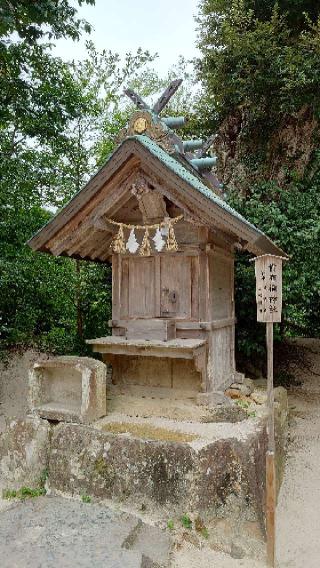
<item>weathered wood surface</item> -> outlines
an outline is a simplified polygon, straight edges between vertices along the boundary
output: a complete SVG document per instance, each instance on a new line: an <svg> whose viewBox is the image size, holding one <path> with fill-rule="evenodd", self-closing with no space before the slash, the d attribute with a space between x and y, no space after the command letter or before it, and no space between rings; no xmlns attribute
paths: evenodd
<svg viewBox="0 0 320 568"><path fill-rule="evenodd" d="M174 339L166 342L158 340L130 340L120 337L108 336L94 339L86 340L86 343L94 346L94 351L96 348L103 349L103 352L120 353L125 349L134 351L136 349L143 355L148 356L148 353L152 351L159 351L164 350L168 357L175 356L184 358L184 354L188 358L193 358L193 355L197 350L205 348L206 344L206 340L191 339L187 340L179 339ZM162 356L160 352L158 356ZM157 355L152 353L152 355L157 356Z"/></svg>
<svg viewBox="0 0 320 568"><path fill-rule="evenodd" d="M178 319L191 319L191 259L187 257L181 257L168 255L161 257L161 277L161 317L174 317Z"/></svg>
<svg viewBox="0 0 320 568"><path fill-rule="evenodd" d="M99 338L85 340L87 344L98 343L102 345L109 345L123 342L128 344L128 345L137 343L143 346L149 346L147 345L163 347L163 341L152 340L148 341L142 340L137 341L139 342L131 341L127 341L115 339L110 336L101 337ZM192 340L188 341L175 339L167 343L165 347L170 347L174 349L178 349L183 348L188 350L197 348L203 346L205 343L205 341L199 340Z"/></svg>
<svg viewBox="0 0 320 568"><path fill-rule="evenodd" d="M215 320L224 319L232 317L232 313L233 307L232 303L234 283L233 280L233 258L220 255L221 254L209 255L209 269L210 287L209 312L208 314L210 319Z"/></svg>
<svg viewBox="0 0 320 568"><path fill-rule="evenodd" d="M124 92L137 107L137 108L142 110L146 110L149 108L147 104L142 98L141 96L131 89L127 88L129 89L125 89Z"/></svg>
<svg viewBox="0 0 320 568"><path fill-rule="evenodd" d="M276 500L276 484L275 461L275 456L273 451L268 451L266 455L266 526L267 548L267 562L269 568L275 568L275 522Z"/></svg>
<svg viewBox="0 0 320 568"><path fill-rule="evenodd" d="M135 340L144 339L150 339L164 341L168 341L176 338L176 325L174 320L147 318L149 319L135 319L125 321L123 326L126 330L126 339L131 339Z"/></svg>
<svg viewBox="0 0 320 568"><path fill-rule="evenodd" d="M180 396L186 396L186 392L192 391L198 394L201 390L201 376L190 359L159 357L149 357L103 354L103 359L111 363L113 370L112 380L115 385L121 386L125 385L125 392L127 392L128 385L132 386L149 387L156 387L155 396L161 396L161 390L166 389L166 397L171 389L178 395L177 390L180 389ZM145 390L140 393L145 396L146 392Z"/></svg>
<svg viewBox="0 0 320 568"><path fill-rule="evenodd" d="M257 315L257 321L264 322L281 322L282 300L282 270L283 258L272 255L263 255L255 259L256 291Z"/></svg>
<svg viewBox="0 0 320 568"><path fill-rule="evenodd" d="M146 317L150 318L155 317L156 313L155 306L155 259L152 257L136 257L128 259L128 266L129 270L128 275L128 317ZM122 292L126 295L126 289Z"/></svg>
<svg viewBox="0 0 320 568"><path fill-rule="evenodd" d="M29 241L30 246L35 250L45 250L50 249L49 242L53 237L61 237L73 231L87 216L91 214L102 200L106 200L106 210L109 206L110 184L118 187L121 179L126 179L139 164L143 162L143 172L154 180L154 187L176 204L189 216L210 227L216 227L233 236L235 240L241 239L249 250L257 254L266 253L282 254L280 250L268 238L236 216L231 214L229 210L218 203L208 199L167 167L147 150L138 140L128 139L115 151L112 159L90 180L86 187L71 200L60 213ZM118 198L116 193L113 197L114 204Z"/></svg>
<svg viewBox="0 0 320 568"><path fill-rule="evenodd" d="M177 90L181 84L183 80L181 79L177 79L173 81L172 81L168 87L166 88L164 92L153 107L153 111L155 114L159 114L168 103Z"/></svg>
<svg viewBox="0 0 320 568"><path fill-rule="evenodd" d="M143 318L155 318L160 317L169 318L173 317L177 320L198 320L199 308L199 262L196 257L167 253L145 257L134 256L121 256L121 267L120 285L118 281L119 275L117 268L119 260L115 258L114 278L120 288L120 296L113 296L113 303L119 303L119 306L114 306L114 312L120 311L120 318L114 316L113 319Z"/></svg>

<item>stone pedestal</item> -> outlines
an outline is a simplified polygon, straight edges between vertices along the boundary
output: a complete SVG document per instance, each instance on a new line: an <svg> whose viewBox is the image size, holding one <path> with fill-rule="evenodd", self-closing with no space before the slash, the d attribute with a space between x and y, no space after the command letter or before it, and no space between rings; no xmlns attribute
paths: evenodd
<svg viewBox="0 0 320 568"><path fill-rule="evenodd" d="M32 413L50 420L83 423L91 423L106 414L106 368L105 364L92 358L65 356L36 362L29 374L29 402Z"/></svg>

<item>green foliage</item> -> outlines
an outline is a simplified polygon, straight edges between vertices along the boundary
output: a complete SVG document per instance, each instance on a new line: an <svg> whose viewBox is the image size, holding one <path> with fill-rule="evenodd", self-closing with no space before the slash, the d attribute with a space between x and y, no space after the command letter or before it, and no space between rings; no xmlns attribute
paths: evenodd
<svg viewBox="0 0 320 568"><path fill-rule="evenodd" d="M41 473L39 481L39 484L41 488L44 488L47 480L49 476L49 471L46 467Z"/></svg>
<svg viewBox="0 0 320 568"><path fill-rule="evenodd" d="M320 115L320 100L318 87L320 75L320 5L310 0L231 0L202 0L200 7L200 46L202 57L198 64L198 73L204 84L202 108L205 114L201 127L205 132L210 132L223 123L229 127L223 153L233 158L236 171L242 171L241 185L237 188L237 178L232 183L236 189L225 187L230 204L261 229L290 256L290 260L284 267L283 322L275 327L275 337L277 341L285 335L320 336L319 232L320 228L320 162L318 153L311 150L318 145L320 132L316 122ZM261 360L265 350L265 326L256 322L254 267L248 262L249 255L238 254L236 267L237 347L246 358ZM303 171L303 175L292 167L292 155L301 148L301 153L306 150L307 164L299 154L295 158ZM301 130L290 136L290 128L286 133L286 125L294 124L299 112L302 121ZM278 171L272 171L276 158L282 169L281 183ZM312 140L306 140L311 127ZM241 146L235 157L235 145ZM293 150L293 144L297 145L298 150Z"/></svg>
<svg viewBox="0 0 320 568"><path fill-rule="evenodd" d="M181 518L181 522L183 527L187 529L192 529L192 521L188 515L186 514L184 514Z"/></svg>
<svg viewBox="0 0 320 568"><path fill-rule="evenodd" d="M173 530L174 528L174 521L171 519L169 519L167 523L167 527L169 530Z"/></svg>
<svg viewBox="0 0 320 568"><path fill-rule="evenodd" d="M65 63L51 54L49 46L43 40L62 36L76 38L86 26L76 18L76 10L65 0L59 3L41 2L34 6L27 2L4 3L5 16L0 26L0 213L0 336L2 350L16 345L31 346L56 353L92 353L85 344L85 338L108 334L107 322L111 317L111 267L32 252L25 242L50 219L57 208L63 206L85 183L114 147L117 133L125 123L133 105L121 102L124 87L144 85L145 95L149 96L160 88L161 82L149 66L155 57L140 49L134 54L127 54L123 62L118 54L105 50L100 53L88 41L86 59L79 63ZM17 41L11 34L15 30L21 38Z"/></svg>
<svg viewBox="0 0 320 568"><path fill-rule="evenodd" d="M90 27L88 23L76 18L77 9L66 0L59 0L58 2L50 0L42 0L35 2L31 2L28 0L16 0L13 2L6 0L1 0L0 7L0 36L8 36L14 32L18 34L20 38L32 44L45 36L58 38L63 37L70 37L73 39L79 39L81 31L83 28L89 31ZM94 4L94 0L78 0L78 4Z"/></svg>
<svg viewBox="0 0 320 568"><path fill-rule="evenodd" d="M262 183L252 189L249 195L245 198L234 192L231 198L231 203L251 221L263 230L289 254L291 260L284 265L283 286L283 323L276 330L276 338L280 338L283 334L289 335L320 336L320 281L319 268L320 256L319 247L320 225L320 163L319 172L313 178L312 182L297 182L293 180L288 188L279 188L274 182ZM264 342L264 326L256 322L254 270L247 257L242 258L237 261L237 289L238 345L241 351L251 356L253 351L261 353Z"/></svg>
<svg viewBox="0 0 320 568"><path fill-rule="evenodd" d="M199 74L204 83L207 97L203 104L210 110L205 120L210 128L215 127L221 119L233 112L235 108L248 109L246 128L250 135L250 128L264 125L263 136L269 129L277 126L286 113L296 112L304 105L311 105L319 116L320 110L320 100L318 94L318 87L320 75L320 36L319 7L312 9L310 2L279 2L270 2L235 0L228 2L217 0L202 0L199 20L201 33L199 45L203 56L198 65ZM305 12L299 12L301 3L306 4ZM294 16L299 14L299 24Z"/></svg>
<svg viewBox="0 0 320 568"><path fill-rule="evenodd" d="M86 494L82 494L81 497L82 502L85 503L91 503L91 498L90 496Z"/></svg>
<svg viewBox="0 0 320 568"><path fill-rule="evenodd" d="M244 409L248 409L250 405L250 402L245 400L237 399L239 400L235 400L235 404L240 407Z"/></svg>
<svg viewBox="0 0 320 568"><path fill-rule="evenodd" d="M7 490L3 490L2 495L3 499L12 499L17 497L17 490L13 490L5 489Z"/></svg>
<svg viewBox="0 0 320 568"><path fill-rule="evenodd" d="M195 519L194 523L194 527L197 532L201 534L203 538L208 539L209 537L209 533L207 528L204 523L204 522L200 516L199 516Z"/></svg>
<svg viewBox="0 0 320 568"><path fill-rule="evenodd" d="M18 499L23 500L37 497L46 495L46 491L43 487L39 488L30 488L24 486L17 490L3 490L3 491L2 495L4 499Z"/></svg>

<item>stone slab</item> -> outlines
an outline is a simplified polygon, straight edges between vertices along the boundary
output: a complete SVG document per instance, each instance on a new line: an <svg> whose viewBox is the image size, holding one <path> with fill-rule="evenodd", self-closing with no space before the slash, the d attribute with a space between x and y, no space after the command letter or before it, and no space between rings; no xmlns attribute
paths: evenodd
<svg viewBox="0 0 320 568"><path fill-rule="evenodd" d="M151 527L141 522L141 535L146 535L147 540L128 547L122 546L137 524L137 519L132 515L115 512L107 507L92 503L87 504L71 500L53 497L41 497L41 498L20 503L0 514L0 552L2 568L26 568L26 566L42 566L48 568L92 568L142 568L148 566L160 566L166 568L171 546L170 538L159 528ZM161 564L157 563L161 557Z"/></svg>

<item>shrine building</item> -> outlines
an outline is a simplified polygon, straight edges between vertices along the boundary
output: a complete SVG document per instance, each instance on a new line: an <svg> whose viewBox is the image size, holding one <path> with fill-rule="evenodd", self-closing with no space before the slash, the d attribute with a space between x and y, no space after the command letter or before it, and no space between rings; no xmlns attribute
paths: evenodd
<svg viewBox="0 0 320 568"><path fill-rule="evenodd" d="M116 385L173 389L177 392L193 391L199 404L214 404L220 393L236 379L235 356L234 258L236 250L248 251L255 255L284 254L267 236L228 205L213 171L216 159L208 154L213 140L184 140L176 133L184 124L184 117L165 117L161 113L182 81L173 81L152 109L133 91L126 91L139 109L132 114L127 128L120 132L118 145L100 169L90 180L28 243L33 250L76 259L112 264L112 321L106 323L106 337L87 339L93 350L102 354L103 360L112 364L112 382Z"/></svg>

